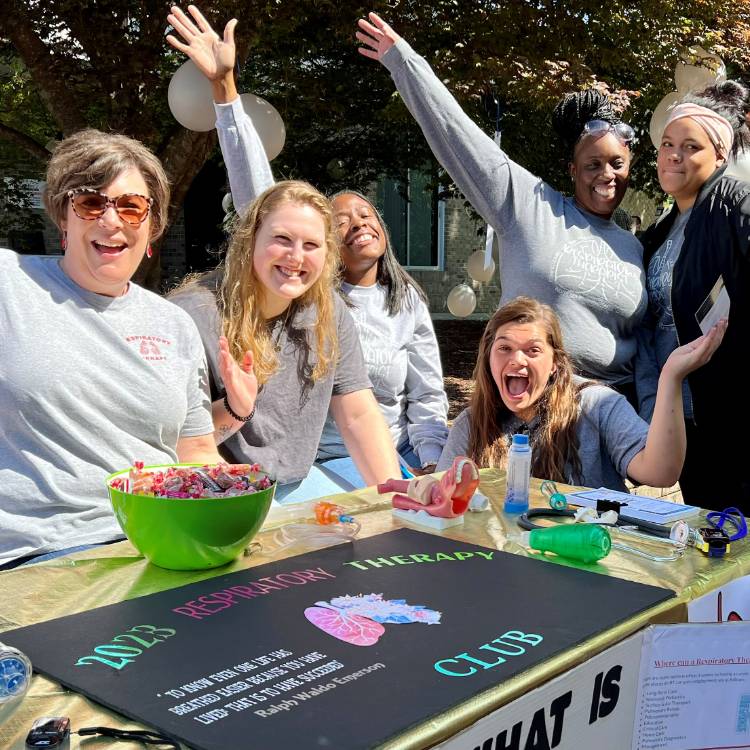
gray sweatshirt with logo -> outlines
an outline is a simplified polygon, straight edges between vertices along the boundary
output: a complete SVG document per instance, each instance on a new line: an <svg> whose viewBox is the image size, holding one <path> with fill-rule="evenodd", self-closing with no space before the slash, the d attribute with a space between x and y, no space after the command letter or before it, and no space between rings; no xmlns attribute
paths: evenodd
<svg viewBox="0 0 750 750"><path fill-rule="evenodd" d="M476 210L498 232L500 248L501 305L519 295L528 295L552 306L561 320L565 346L581 373L613 385L633 381L632 364L636 349L635 331L646 310L646 293L640 241L614 223L591 214L513 161L468 117L427 63L402 39L382 58L409 110L419 124L432 151Z"/></svg>

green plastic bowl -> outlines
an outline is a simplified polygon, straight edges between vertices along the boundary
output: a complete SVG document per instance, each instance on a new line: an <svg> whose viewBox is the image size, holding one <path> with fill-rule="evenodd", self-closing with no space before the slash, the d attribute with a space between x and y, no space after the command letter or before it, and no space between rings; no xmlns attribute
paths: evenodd
<svg viewBox="0 0 750 750"><path fill-rule="evenodd" d="M275 481L269 488L254 493L223 498L169 498L130 494L111 487L112 480L128 475L130 468L111 474L107 479L108 492L115 515L123 531L136 549L155 565L171 570L192 570L213 568L227 564L241 553L259 530L269 510L275 491ZM153 465L144 469L165 469L174 465ZM173 466L201 466L201 464L177 464Z"/></svg>

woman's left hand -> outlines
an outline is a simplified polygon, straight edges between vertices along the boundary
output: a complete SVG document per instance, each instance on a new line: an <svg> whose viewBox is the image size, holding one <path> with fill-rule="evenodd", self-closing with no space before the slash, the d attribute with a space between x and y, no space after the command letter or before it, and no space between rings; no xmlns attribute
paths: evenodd
<svg viewBox="0 0 750 750"><path fill-rule="evenodd" d="M683 346L679 347L672 352L664 365L663 372L666 371L680 381L689 374L707 363L722 342L727 326L727 319L722 319L710 329L708 333Z"/></svg>

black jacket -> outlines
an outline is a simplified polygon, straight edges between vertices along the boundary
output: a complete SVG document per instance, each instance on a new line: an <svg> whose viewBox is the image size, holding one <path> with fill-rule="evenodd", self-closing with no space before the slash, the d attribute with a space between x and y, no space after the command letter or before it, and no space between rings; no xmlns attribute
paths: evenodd
<svg viewBox="0 0 750 750"><path fill-rule="evenodd" d="M750 440L737 438L750 428L750 380L745 358L750 354L750 184L724 175L725 169L719 169L702 187L685 228L684 241L673 272L671 299L675 324L680 344L685 344L702 335L695 315L721 274L730 299L729 324L723 341L709 363L690 374L688 380L693 400L694 423L698 430L715 432L717 452L714 458L724 464L723 457L731 461L726 469L750 477ZM668 215L643 235L645 269L666 238L678 213L676 204ZM720 467L711 465L707 455L706 471L719 471Z"/></svg>

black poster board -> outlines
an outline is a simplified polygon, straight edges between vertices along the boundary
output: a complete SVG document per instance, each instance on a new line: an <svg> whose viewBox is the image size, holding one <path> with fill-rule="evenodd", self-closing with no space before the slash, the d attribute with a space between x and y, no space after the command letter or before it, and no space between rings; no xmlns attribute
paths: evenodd
<svg viewBox="0 0 750 750"><path fill-rule="evenodd" d="M200 750L291 748L369 748L675 595L670 591L403 529L4 633L3 641L27 653L36 670L97 701Z"/></svg>

